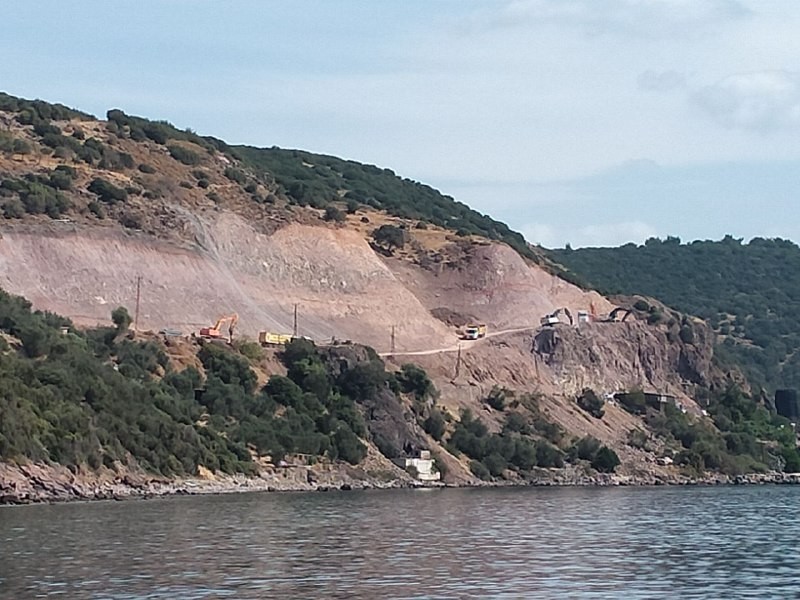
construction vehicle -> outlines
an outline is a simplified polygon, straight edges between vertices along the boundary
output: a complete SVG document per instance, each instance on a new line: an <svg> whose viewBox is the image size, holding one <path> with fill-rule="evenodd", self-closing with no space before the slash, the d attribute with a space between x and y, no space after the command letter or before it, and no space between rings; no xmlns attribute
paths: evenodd
<svg viewBox="0 0 800 600"><path fill-rule="evenodd" d="M276 345L274 346L285 345L295 339L293 335L289 334L282 334L265 331L260 331L258 337L259 344L263 346Z"/></svg>
<svg viewBox="0 0 800 600"><path fill-rule="evenodd" d="M464 332L463 339L468 340L476 340L485 337L487 332L487 326L484 324L471 324L466 327Z"/></svg>
<svg viewBox="0 0 800 600"><path fill-rule="evenodd" d="M222 337L221 328L224 323L228 322L228 330L229 342L231 342L232 344L235 327L238 322L238 314L234 313L230 315L221 317L217 321L214 326L201 328L199 332L200 337L208 339L219 339Z"/></svg>
<svg viewBox="0 0 800 600"><path fill-rule="evenodd" d="M632 313L632 310L627 308L617 307L610 312L606 317L599 321L609 323L618 322L625 322ZM619 313L623 313L620 319L617 317L621 314Z"/></svg>
<svg viewBox="0 0 800 600"><path fill-rule="evenodd" d="M541 318L540 321L541 325L546 326L552 326L561 323L559 316L562 312L568 319L570 325L574 325L574 321L571 313L568 308L560 308L553 312Z"/></svg>

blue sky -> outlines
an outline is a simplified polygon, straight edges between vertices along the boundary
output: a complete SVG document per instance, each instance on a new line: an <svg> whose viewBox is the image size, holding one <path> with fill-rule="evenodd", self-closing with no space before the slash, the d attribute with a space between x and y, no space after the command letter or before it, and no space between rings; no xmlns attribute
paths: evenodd
<svg viewBox="0 0 800 600"><path fill-rule="evenodd" d="M62 102L102 116L112 106L237 143L307 149L376 164L432 185L523 232L530 241L552 246L613 245L673 234L685 240L722 237L780 236L800 241L800 210L795 208L800 174L800 3L789 0L527 0L282 1L140 0L133 2L38 2L35 10L20 1L4 8L4 34L0 39L0 89L16 95Z"/></svg>

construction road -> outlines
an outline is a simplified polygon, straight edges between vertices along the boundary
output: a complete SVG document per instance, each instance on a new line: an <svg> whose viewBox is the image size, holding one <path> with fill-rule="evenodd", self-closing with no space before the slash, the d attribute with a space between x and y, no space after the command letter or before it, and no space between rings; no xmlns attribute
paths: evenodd
<svg viewBox="0 0 800 600"><path fill-rule="evenodd" d="M462 340L453 346L426 350L412 351L386 352L377 353L380 357L401 356L420 356L437 354L442 353L458 352L459 348L463 351L467 351L474 346L487 339L500 336L523 332L538 330L542 326L526 326L528 327L513 328L495 331L488 333L485 337L474 340Z"/></svg>

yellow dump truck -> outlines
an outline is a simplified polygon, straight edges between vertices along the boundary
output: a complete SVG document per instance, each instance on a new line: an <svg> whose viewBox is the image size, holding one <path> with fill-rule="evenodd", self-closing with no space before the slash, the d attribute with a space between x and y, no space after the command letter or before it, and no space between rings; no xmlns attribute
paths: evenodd
<svg viewBox="0 0 800 600"><path fill-rule="evenodd" d="M487 332L487 326L484 324L473 324L467 326L464 333L463 339L468 340L476 340L485 337Z"/></svg>
<svg viewBox="0 0 800 600"><path fill-rule="evenodd" d="M263 346L272 345L284 345L290 342L294 337L290 334L285 334L273 333L265 331L260 331L258 339L259 343Z"/></svg>

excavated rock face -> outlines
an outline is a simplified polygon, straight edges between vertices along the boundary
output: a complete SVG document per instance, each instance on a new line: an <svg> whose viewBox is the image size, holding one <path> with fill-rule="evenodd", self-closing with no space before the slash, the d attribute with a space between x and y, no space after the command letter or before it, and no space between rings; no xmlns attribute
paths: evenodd
<svg viewBox="0 0 800 600"><path fill-rule="evenodd" d="M682 339L673 328L649 325L641 321L630 321L623 323L583 323L578 327L563 325L543 328L533 337L531 351L545 362L558 377L566 381L580 376L586 384L602 387L609 391L637 387L661 391L678 391L686 384L708 386L715 375L712 368L713 346L712 334L704 324L695 322L690 342Z"/></svg>

